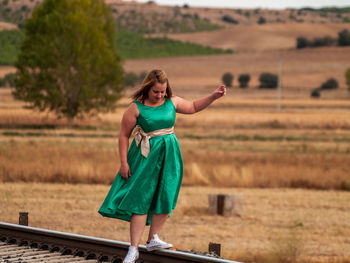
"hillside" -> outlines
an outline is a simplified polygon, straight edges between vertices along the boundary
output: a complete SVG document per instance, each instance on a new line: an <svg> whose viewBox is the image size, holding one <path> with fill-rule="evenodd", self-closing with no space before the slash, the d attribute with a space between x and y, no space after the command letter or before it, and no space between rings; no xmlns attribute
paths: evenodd
<svg viewBox="0 0 350 263"><path fill-rule="evenodd" d="M260 51L275 50L292 49L296 47L296 39L300 36L311 38L329 36L337 38L340 31L346 29L350 30L350 23L330 23L326 24L296 23L269 23L262 25L255 24L251 25L240 25L210 32L198 32L190 34L168 34L167 37L174 40L187 41L206 46L225 49L232 49L236 51Z"/></svg>
<svg viewBox="0 0 350 263"><path fill-rule="evenodd" d="M155 3L157 1L150 1L147 3L139 3L135 1L105 0L107 4L111 7L113 14L120 29L141 33L177 33L207 31L231 27L238 25L255 25L259 23L277 24L290 23L350 23L350 8L345 8L335 9L329 8L317 9L302 9L296 10L292 9L282 10L256 9L236 9L214 8L202 8L187 6L162 6ZM4 0L0 2L0 21L3 21L21 25L27 17L31 15L32 10L44 0Z"/></svg>

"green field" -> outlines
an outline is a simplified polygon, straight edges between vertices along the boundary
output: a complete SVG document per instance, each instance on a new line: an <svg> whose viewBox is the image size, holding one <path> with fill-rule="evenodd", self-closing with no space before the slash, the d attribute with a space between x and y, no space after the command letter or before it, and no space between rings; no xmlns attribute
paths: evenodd
<svg viewBox="0 0 350 263"><path fill-rule="evenodd" d="M119 55L124 59L146 58L165 57L183 56L204 55L234 53L232 50L225 50L212 48L190 43L184 43L180 41L171 40L167 38L144 38L141 34L125 31L119 31L116 36L116 41L118 49ZM24 32L20 30L5 30L0 32L0 65L10 65L14 64L19 53L20 47L24 39Z"/></svg>

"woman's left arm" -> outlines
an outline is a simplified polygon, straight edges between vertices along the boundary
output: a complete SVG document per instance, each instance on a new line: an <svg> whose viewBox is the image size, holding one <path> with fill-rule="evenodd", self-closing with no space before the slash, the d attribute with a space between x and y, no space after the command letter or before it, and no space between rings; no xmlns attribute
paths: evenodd
<svg viewBox="0 0 350 263"><path fill-rule="evenodd" d="M226 87L222 84L220 87L216 89L213 93L206 97L193 101L188 101L179 97L175 96L172 99L176 109L176 112L186 114L192 114L200 111L204 109L210 105L213 101L219 98L220 98L226 94Z"/></svg>

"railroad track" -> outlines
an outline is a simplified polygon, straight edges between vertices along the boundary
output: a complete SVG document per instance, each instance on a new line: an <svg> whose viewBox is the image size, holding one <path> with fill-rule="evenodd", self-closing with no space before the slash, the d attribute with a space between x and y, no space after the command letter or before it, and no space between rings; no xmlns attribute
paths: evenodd
<svg viewBox="0 0 350 263"><path fill-rule="evenodd" d="M121 263L129 247L129 243L87 236L25 226L0 222L0 263L10 262L17 263L56 262L54 263L77 262L81 263L90 262L100 262ZM145 246L139 246L140 258L136 263L188 263L186 262L197 263L211 262L214 263L240 263L235 261L199 255L186 252L170 250L163 250L152 252L147 252Z"/></svg>

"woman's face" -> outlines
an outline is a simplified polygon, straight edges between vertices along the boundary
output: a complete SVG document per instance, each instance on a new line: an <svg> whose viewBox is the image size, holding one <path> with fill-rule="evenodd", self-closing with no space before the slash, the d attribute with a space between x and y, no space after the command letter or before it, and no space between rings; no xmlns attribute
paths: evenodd
<svg viewBox="0 0 350 263"><path fill-rule="evenodd" d="M155 82L157 83L152 87L149 90L148 94L148 98L152 104L153 103L156 104L156 103L160 103L164 98L166 94L167 84L166 82L164 83Z"/></svg>

